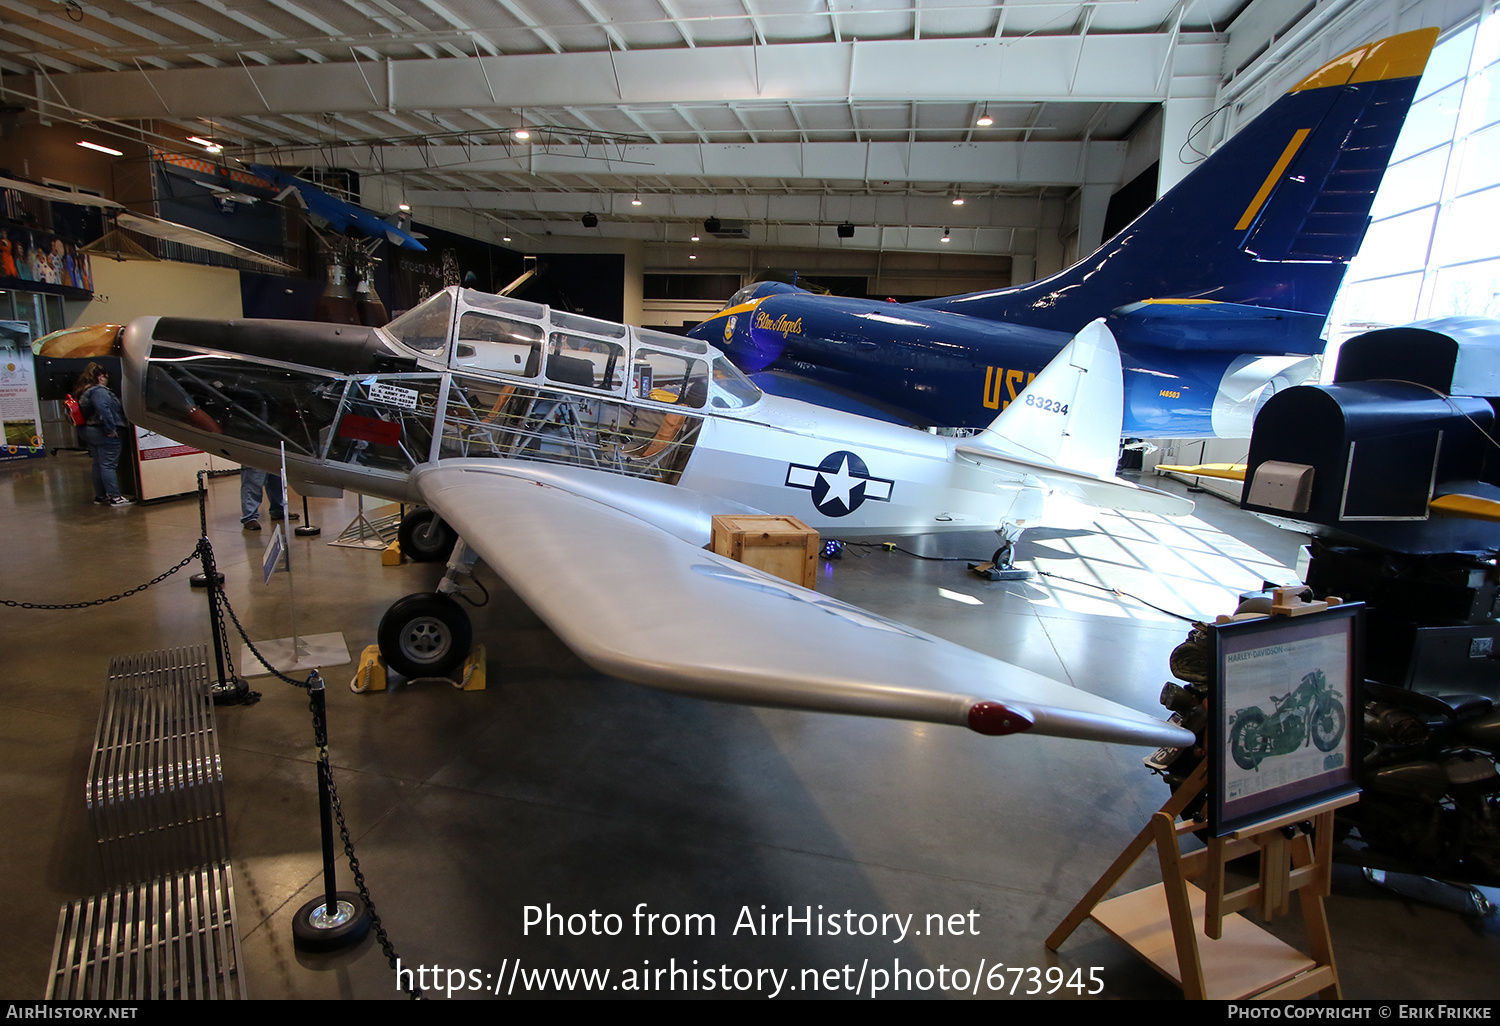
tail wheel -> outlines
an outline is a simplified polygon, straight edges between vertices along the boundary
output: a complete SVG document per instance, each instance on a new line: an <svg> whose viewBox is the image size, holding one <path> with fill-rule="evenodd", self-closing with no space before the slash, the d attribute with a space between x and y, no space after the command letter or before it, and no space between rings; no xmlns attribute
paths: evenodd
<svg viewBox="0 0 1500 1026"><path fill-rule="evenodd" d="M1332 752L1342 740L1347 724L1347 716L1342 704L1335 698L1329 697L1321 700L1315 708L1311 729L1313 743L1321 752Z"/></svg>
<svg viewBox="0 0 1500 1026"><path fill-rule="evenodd" d="M457 533L430 508L420 507L404 515L398 529L398 536L401 552L417 562L433 562L446 558L452 550L457 539Z"/></svg>
<svg viewBox="0 0 1500 1026"><path fill-rule="evenodd" d="M378 641L381 654L390 668L407 678L447 675L462 664L469 654L472 644L472 627L467 613L449 596L438 593L416 593L400 599L387 610L379 626Z"/></svg>
<svg viewBox="0 0 1500 1026"><path fill-rule="evenodd" d="M1261 728L1264 722L1264 716L1259 713L1249 713L1234 722L1230 728L1230 742L1232 759L1240 768L1247 770L1255 770L1262 758L1257 750L1259 745Z"/></svg>
<svg viewBox="0 0 1500 1026"><path fill-rule="evenodd" d="M1006 540L992 555L991 562L1001 569L1007 569L1011 567L1015 549L1014 543Z"/></svg>

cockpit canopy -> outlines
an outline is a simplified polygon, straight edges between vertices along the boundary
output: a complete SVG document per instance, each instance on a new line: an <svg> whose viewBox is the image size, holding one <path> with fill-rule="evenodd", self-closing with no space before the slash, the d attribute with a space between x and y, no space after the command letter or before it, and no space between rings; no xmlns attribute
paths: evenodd
<svg viewBox="0 0 1500 1026"><path fill-rule="evenodd" d="M669 403L680 408L731 410L749 407L760 399L762 392L716 350L703 341L554 310L544 305L451 286L391 322L382 330L401 347L412 352L421 363L449 366L455 371L494 375L633 401Z"/></svg>

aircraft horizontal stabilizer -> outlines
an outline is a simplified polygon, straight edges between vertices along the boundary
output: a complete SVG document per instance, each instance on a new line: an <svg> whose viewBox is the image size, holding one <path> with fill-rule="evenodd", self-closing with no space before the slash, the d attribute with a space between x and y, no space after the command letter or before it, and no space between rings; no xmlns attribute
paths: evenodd
<svg viewBox="0 0 1500 1026"><path fill-rule="evenodd" d="M498 465L493 460L448 460L418 468L412 477L423 497L577 654L597 669L632 682L675 693L739 703L950 724L993 735L1023 732L1149 746L1191 744L1191 734L1169 723L770 576L700 548L699 543L622 510L592 483L602 472L576 467ZM638 500L679 507L680 518L701 519L704 539L712 496L642 481Z"/></svg>
<svg viewBox="0 0 1500 1026"><path fill-rule="evenodd" d="M1191 513L1195 507L1192 501L1176 495L1125 481L1115 477L1103 478L1066 469L1004 456L987 450L959 445L954 452L961 458L1000 471L1023 476L1051 490L1062 492L1091 505L1111 509L1171 516L1183 516Z"/></svg>
<svg viewBox="0 0 1500 1026"><path fill-rule="evenodd" d="M1315 355L1323 352L1326 344L1321 334L1326 317L1320 314L1233 303L1200 300L1151 299L1116 308L1109 317L1109 325L1118 342L1129 345L1146 345L1178 351L1217 351L1267 355L1298 354Z"/></svg>

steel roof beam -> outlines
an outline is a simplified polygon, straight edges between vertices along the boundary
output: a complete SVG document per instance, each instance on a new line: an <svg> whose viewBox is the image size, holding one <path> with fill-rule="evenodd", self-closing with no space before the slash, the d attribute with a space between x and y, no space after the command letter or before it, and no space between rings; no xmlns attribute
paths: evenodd
<svg viewBox="0 0 1500 1026"><path fill-rule="evenodd" d="M1167 93L1159 73L1173 35L1168 33L1029 37L1022 39L940 39L685 48L482 57L485 76L474 74L473 57L389 61L389 81L381 84L400 105L434 110L493 106L491 88L512 107L721 103L756 101L1004 100L1159 102ZM256 78L274 110L305 113L360 112L370 108L370 95L358 68L351 60L312 65L277 65ZM157 72L158 87L168 89L192 113L230 116L264 110L264 105L236 68L188 68ZM112 117L145 117L159 113L160 104L145 84L114 72L80 72L57 77L70 105ZM1187 86L1215 91L1222 44L1220 35L1183 33L1173 60L1173 96Z"/></svg>

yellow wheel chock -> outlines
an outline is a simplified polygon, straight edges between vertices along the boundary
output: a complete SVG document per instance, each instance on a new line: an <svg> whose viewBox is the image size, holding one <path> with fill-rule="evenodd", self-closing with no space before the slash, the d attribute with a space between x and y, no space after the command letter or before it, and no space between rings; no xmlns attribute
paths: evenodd
<svg viewBox="0 0 1500 1026"><path fill-rule="evenodd" d="M384 691L387 687L387 668L377 645L369 645L364 648L361 654L357 671L350 683L350 690L358 694L368 691ZM487 654L484 644L473 648L464 663L459 680L449 681L454 687L464 691L482 691L487 687L486 666Z"/></svg>

